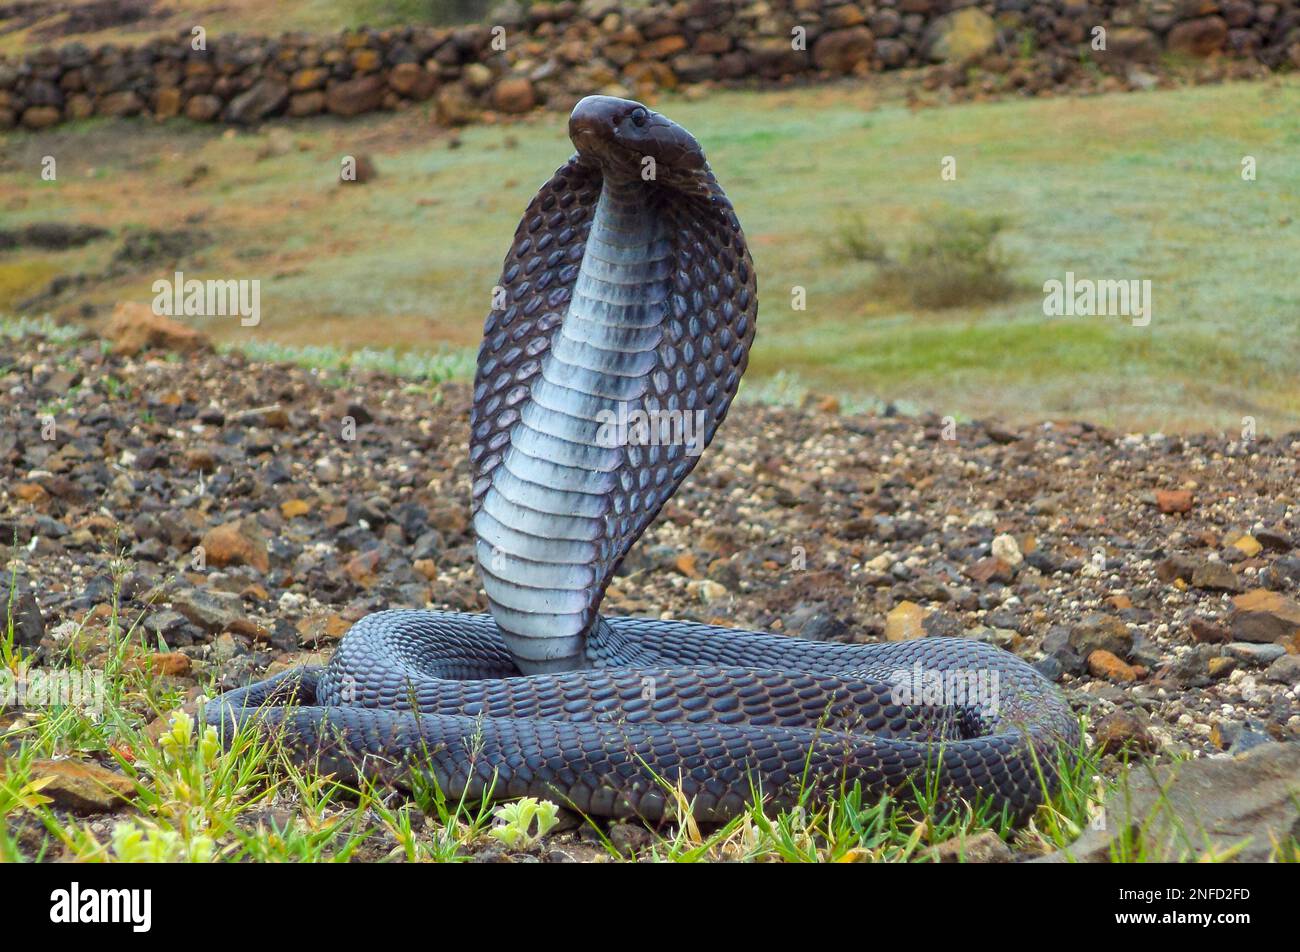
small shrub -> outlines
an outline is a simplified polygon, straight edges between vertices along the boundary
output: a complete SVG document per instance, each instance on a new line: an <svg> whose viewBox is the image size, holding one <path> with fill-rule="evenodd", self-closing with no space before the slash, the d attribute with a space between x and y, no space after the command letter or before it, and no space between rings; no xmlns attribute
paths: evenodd
<svg viewBox="0 0 1300 952"><path fill-rule="evenodd" d="M1015 292L1015 285L1009 276L1010 260L998 247L997 239L1008 223L1003 216L957 211L926 222L918 235L909 240L899 261L887 263L882 269L878 282L883 290L899 293L917 307L935 309L1005 300Z"/></svg>
<svg viewBox="0 0 1300 952"><path fill-rule="evenodd" d="M883 263L888 260L885 244L873 232L865 217L859 214L852 216L841 221L829 239L829 251L832 256L844 260L875 263Z"/></svg>

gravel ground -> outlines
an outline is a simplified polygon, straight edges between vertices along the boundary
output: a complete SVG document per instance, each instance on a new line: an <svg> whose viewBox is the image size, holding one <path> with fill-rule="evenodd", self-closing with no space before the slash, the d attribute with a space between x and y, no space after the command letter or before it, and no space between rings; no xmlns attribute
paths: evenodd
<svg viewBox="0 0 1300 952"><path fill-rule="evenodd" d="M1209 756L1300 736L1300 509L1296 501L1300 432L1243 441L1219 435L1124 434L1069 420L1011 429L989 421L947 425L939 418L844 416L825 398L798 408L738 404L702 463L626 561L604 605L606 613L662 615L843 642L946 635L986 639L1017 653L1059 682L1107 749L1129 740L1160 758ZM172 652L159 671L191 692L233 687L308 658L326 657L353 620L389 606L484 610L472 562L466 454L469 389L465 384L417 385L380 374L341 376L230 355L112 354L96 339L66 345L30 337L7 343L0 357L0 534L17 569L16 636L40 660L105 655L116 564L125 614L150 651Z"/></svg>

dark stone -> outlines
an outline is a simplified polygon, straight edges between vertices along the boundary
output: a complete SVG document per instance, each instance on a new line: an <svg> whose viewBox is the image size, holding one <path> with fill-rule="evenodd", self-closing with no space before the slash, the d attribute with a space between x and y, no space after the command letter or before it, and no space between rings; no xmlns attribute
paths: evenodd
<svg viewBox="0 0 1300 952"><path fill-rule="evenodd" d="M946 611L939 610L928 613L921 623L927 637L962 637L965 633L965 627L960 619Z"/></svg>
<svg viewBox="0 0 1300 952"><path fill-rule="evenodd" d="M1295 585L1300 585L1300 557L1290 556L1285 556L1277 559L1269 566L1261 572L1260 577L1265 586L1274 590L1282 590Z"/></svg>
<svg viewBox="0 0 1300 952"><path fill-rule="evenodd" d="M1206 591L1227 592L1231 593L1240 592L1242 587L1239 579L1229 566L1221 561L1206 561L1198 564L1193 573L1191 582L1192 586Z"/></svg>
<svg viewBox="0 0 1300 952"><path fill-rule="evenodd" d="M161 645L174 648L192 645L196 637L201 634L198 628L183 615L173 610L164 610L150 614L143 623L144 628L153 635Z"/></svg>
<svg viewBox="0 0 1300 952"><path fill-rule="evenodd" d="M365 406L360 403L354 401L348 403L346 407L346 415L351 417L357 425L364 425L374 422L374 417Z"/></svg>
<svg viewBox="0 0 1300 952"><path fill-rule="evenodd" d="M1288 684L1293 686L1300 685L1300 655L1292 654L1284 654L1269 665L1264 674L1265 679L1273 683Z"/></svg>
<svg viewBox="0 0 1300 952"><path fill-rule="evenodd" d="M1189 622L1189 628L1193 637L1197 642L1208 643L1226 643L1232 640L1231 632L1224 626L1207 619L1195 615Z"/></svg>
<svg viewBox="0 0 1300 952"><path fill-rule="evenodd" d="M1256 540L1262 545L1264 549L1284 553L1289 551L1294 547L1294 543L1289 533L1280 528L1261 529L1253 534Z"/></svg>
<svg viewBox="0 0 1300 952"><path fill-rule="evenodd" d="M1079 654L1070 643L1070 631L1065 626L1053 625L1043 639L1042 649L1050 657L1055 659L1060 665L1064 672L1074 675L1081 675L1086 669L1086 661Z"/></svg>
<svg viewBox="0 0 1300 952"><path fill-rule="evenodd" d="M33 650L38 647L45 632L45 621L33 592L24 591L20 583L16 584L12 575L6 572L0 584L0 627L0 637L7 637L8 629L12 623L15 646Z"/></svg>
<svg viewBox="0 0 1300 952"><path fill-rule="evenodd" d="M174 593L171 597L172 608L190 621L209 632L219 632L229 627L231 623L242 616L242 602L237 595L221 592L213 592L197 589L187 589Z"/></svg>
<svg viewBox="0 0 1300 952"><path fill-rule="evenodd" d="M1197 562L1191 558L1175 555L1158 562L1155 567L1157 577L1161 582L1170 583L1179 579L1190 583L1197 566Z"/></svg>
<svg viewBox="0 0 1300 952"><path fill-rule="evenodd" d="M357 524L364 520L371 527L376 527L388 522L387 503L379 497L364 499L353 497L347 501L346 512L348 523Z"/></svg>
<svg viewBox="0 0 1300 952"><path fill-rule="evenodd" d="M1060 568L1060 563L1049 553L1043 550L1036 550L1025 556L1025 561L1032 567L1045 575L1055 574Z"/></svg>
<svg viewBox="0 0 1300 952"><path fill-rule="evenodd" d="M1060 661L1055 657L1049 655L1038 661L1033 663L1032 667L1051 682L1059 682L1063 675L1064 669Z"/></svg>
<svg viewBox="0 0 1300 952"><path fill-rule="evenodd" d="M1086 658L1097 650L1105 650L1123 659L1127 659L1133 648L1133 636L1122 621L1116 617L1099 613L1091 613L1083 618L1071 628L1069 635L1069 644L1082 658Z"/></svg>
<svg viewBox="0 0 1300 952"><path fill-rule="evenodd" d="M435 529L427 529L420 534L413 544L410 554L413 560L424 559L436 559L445 549L445 542L441 533Z"/></svg>
<svg viewBox="0 0 1300 952"><path fill-rule="evenodd" d="M286 83L273 79L265 78L255 83L251 88L232 99L226 109L224 117L227 121L238 124L251 124L283 111L289 99L289 89Z"/></svg>
<svg viewBox="0 0 1300 952"><path fill-rule="evenodd" d="M817 612L806 621L798 633L800 637L815 641L842 641L849 631L848 626L843 620L828 612Z"/></svg>

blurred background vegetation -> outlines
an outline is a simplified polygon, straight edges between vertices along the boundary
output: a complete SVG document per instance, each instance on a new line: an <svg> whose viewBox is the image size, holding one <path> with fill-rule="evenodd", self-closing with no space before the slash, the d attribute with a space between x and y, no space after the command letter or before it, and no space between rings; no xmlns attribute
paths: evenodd
<svg viewBox="0 0 1300 952"><path fill-rule="evenodd" d="M15 54L37 46L79 41L92 46L111 41L133 42L155 35L186 33L196 24L203 25L210 35L224 32L277 33L284 31L320 32L365 26L376 27L422 24L449 25L481 21L506 0L223 0L216 4L187 0L41 0L35 3L14 4L0 37L0 53ZM534 0L507 0L520 9L527 9ZM629 6L641 6L646 0L630 0Z"/></svg>
<svg viewBox="0 0 1300 952"><path fill-rule="evenodd" d="M1014 420L1077 417L1120 428L1240 430L1245 415L1266 431L1300 426L1300 320L1293 276L1300 239L1300 81L1282 75L1267 82L1066 99L1031 99L920 109L880 81L774 91L718 91L702 97L667 97L654 104L699 136L748 233L761 285L759 335L746 388L750 396L793 399L810 390L858 408L891 403L963 417L994 415ZM261 279L262 325L243 329L237 319L212 319L205 328L224 343L272 352L311 345L315 359L341 361L355 348L390 350L395 357L467 370L514 226L532 193L571 152L560 112L449 133L423 108L344 121L325 117L239 132L183 122L85 120L46 131L0 133L0 230L57 220L108 228L109 237L61 250L24 246L0 251L0 315L100 322L118 300L152 300L151 284L176 262L188 276ZM470 16L484 3L304 1L245 5L241 28L253 31ZM1122 317L1045 318L1042 284L1069 271L1087 278L1152 280L1154 315L1147 328ZM379 174L364 186L338 186L340 157L369 156ZM44 154L59 156L58 182L38 177ZM1257 180L1242 180L1242 156L1258 160ZM941 179L943 157L956 159L956 180ZM795 309L796 288L806 289L806 309ZM244 0L234 0L221 15L235 17Z"/></svg>

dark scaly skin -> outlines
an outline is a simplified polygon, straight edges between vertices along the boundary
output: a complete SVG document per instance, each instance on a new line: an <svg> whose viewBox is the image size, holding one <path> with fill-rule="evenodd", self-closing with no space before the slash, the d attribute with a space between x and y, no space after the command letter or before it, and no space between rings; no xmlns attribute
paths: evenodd
<svg viewBox="0 0 1300 952"><path fill-rule="evenodd" d="M499 497L487 507L519 525L540 518L563 538L522 538L484 523L504 545L480 545L480 568L499 575L507 597L570 606L554 617L555 641L538 614L494 608L497 616L394 610L362 618L324 668L302 668L224 695L207 707L205 718L225 729L250 721L281 736L300 758L349 780L364 776L406 786L423 773L449 796L548 797L594 816L662 817L674 811L673 789L681 791L698 820L726 820L760 797L773 810L860 785L869 800L888 795L907 801L932 781L944 804L979 800L1023 820L1055 785L1058 746L1078 743L1078 724L1056 689L1021 660L992 646L957 638L868 645L829 644L676 621L599 617L598 606L616 566L698 459L673 447L626 448L599 457L606 470L568 470L569 490L547 489L551 465L516 456L517 477L502 485L499 471L512 446L533 452L551 437L520 431L526 417L539 432L580 426L574 410L595 392L640 381L597 372L586 377L555 355L551 372L579 390L573 395L542 382L567 314L579 329L635 322L643 311L604 305L580 276L594 219L624 230L627 247L646 246L646 260L608 273L646 297L653 334L618 330L639 345L644 384L631 399L639 406L703 408L707 445L735 394L753 336L757 302L752 264L736 217L692 136L669 121L631 102L593 96L576 107L569 128L578 152L530 202L502 270L507 302L486 321L470 427L474 515L479 517L495 484ZM983 676L996 702L945 703L898 694L916 673ZM656 159L655 181L640 178L645 154ZM569 499L580 501L583 518L555 511ZM603 188L613 204L614 218L597 216ZM548 661L531 652L555 643L565 646ZM559 349L584 357L571 338ZM603 238L602 254L621 254ZM547 500L555 516L536 515ZM627 372L616 351L615 373Z"/></svg>

